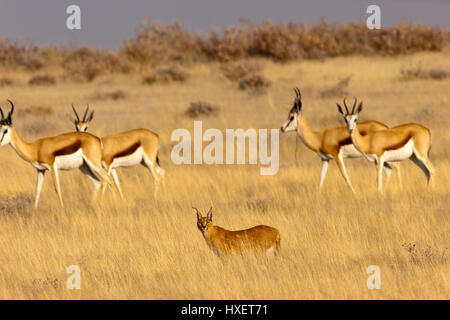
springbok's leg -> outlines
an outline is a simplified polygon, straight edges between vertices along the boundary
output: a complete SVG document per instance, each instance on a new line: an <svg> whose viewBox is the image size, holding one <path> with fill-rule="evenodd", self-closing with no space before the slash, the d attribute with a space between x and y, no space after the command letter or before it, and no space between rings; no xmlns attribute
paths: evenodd
<svg viewBox="0 0 450 320"><path fill-rule="evenodd" d="M383 174L382 176L384 164L384 160L382 156L380 156L379 158L378 156L377 165L378 174L377 178L378 186L378 190L381 194L383 191L383 184L382 180Z"/></svg>
<svg viewBox="0 0 450 320"><path fill-rule="evenodd" d="M322 165L320 175L319 187L319 191L321 191L323 185L327 172L329 164L329 160L326 160L322 159Z"/></svg>
<svg viewBox="0 0 450 320"><path fill-rule="evenodd" d="M153 163L146 154L144 154L142 164L149 169L153 177L154 181L154 197L156 201L157 196L159 181L160 183L161 178L156 169L154 164Z"/></svg>
<svg viewBox="0 0 450 320"><path fill-rule="evenodd" d="M59 178L58 169L55 164L54 164L51 170L51 172L56 193L57 193L61 206L64 207L64 206L61 193L60 186Z"/></svg>
<svg viewBox="0 0 450 320"><path fill-rule="evenodd" d="M354 193L355 193L354 189L351 183L346 170L343 160L343 158L341 152L335 159L339 169L345 180L352 191Z"/></svg>
<svg viewBox="0 0 450 320"><path fill-rule="evenodd" d="M84 174L90 179L93 184L94 188L92 197L92 201L94 201L100 188L102 182L92 171L87 164L83 164L80 168L80 171Z"/></svg>
<svg viewBox="0 0 450 320"><path fill-rule="evenodd" d="M403 188L401 172L400 167L401 167L399 162L394 162L390 163L391 167L395 169L398 179L400 189L402 189Z"/></svg>
<svg viewBox="0 0 450 320"><path fill-rule="evenodd" d="M386 177L385 182L385 187L387 186L390 179L390 178L392 171L392 167L389 163L385 162L384 161L383 170L384 172Z"/></svg>
<svg viewBox="0 0 450 320"><path fill-rule="evenodd" d="M106 189L108 186L108 182L103 179L101 183L101 189L102 197L104 196ZM111 165L105 165L105 168L104 168L108 175L110 175L112 167Z"/></svg>
<svg viewBox="0 0 450 320"><path fill-rule="evenodd" d="M120 182L118 177L117 172L115 168L112 168L111 170L111 174L113 178L115 184L119 192L121 199L123 199L123 194L121 189Z"/></svg>
<svg viewBox="0 0 450 320"><path fill-rule="evenodd" d="M36 192L35 203L34 207L37 208L39 203L40 195L42 188L45 175L45 170L37 170L37 179Z"/></svg>
<svg viewBox="0 0 450 320"><path fill-rule="evenodd" d="M431 163L427 158L423 157L421 157L415 152L411 157L410 159L423 171L427 178L428 184L432 186L434 186L434 181L433 176L435 171L434 168Z"/></svg>

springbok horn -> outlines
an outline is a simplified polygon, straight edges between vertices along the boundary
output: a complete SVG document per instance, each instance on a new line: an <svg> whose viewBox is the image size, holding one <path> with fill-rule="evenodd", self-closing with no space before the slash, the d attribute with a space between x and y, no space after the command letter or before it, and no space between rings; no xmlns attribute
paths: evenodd
<svg viewBox="0 0 450 320"><path fill-rule="evenodd" d="M352 109L352 114L354 114L355 107L356 107L357 100L358 99L354 98L355 99Z"/></svg>
<svg viewBox="0 0 450 320"><path fill-rule="evenodd" d="M78 122L80 122L79 116L78 115L74 107L74 106L72 102L72 108L76 116Z"/></svg>
<svg viewBox="0 0 450 320"><path fill-rule="evenodd" d="M83 122L87 121L86 120L86 118L89 108L89 104L87 104L87 109L86 109L84 114L83 117Z"/></svg>
<svg viewBox="0 0 450 320"><path fill-rule="evenodd" d="M4 120L4 114L1 108L0 107L1 119L2 120Z"/></svg>
<svg viewBox="0 0 450 320"><path fill-rule="evenodd" d="M9 111L8 118L10 121L11 123L11 117L14 111L14 105L12 101L8 99L7 101L9 102L11 106L11 110Z"/></svg>
<svg viewBox="0 0 450 320"><path fill-rule="evenodd" d="M344 98L344 102L343 100L345 108L348 116L349 112L346 102L346 98Z"/></svg>
<svg viewBox="0 0 450 320"><path fill-rule="evenodd" d="M297 95L301 101L301 93L298 87L296 88L297 92Z"/></svg>

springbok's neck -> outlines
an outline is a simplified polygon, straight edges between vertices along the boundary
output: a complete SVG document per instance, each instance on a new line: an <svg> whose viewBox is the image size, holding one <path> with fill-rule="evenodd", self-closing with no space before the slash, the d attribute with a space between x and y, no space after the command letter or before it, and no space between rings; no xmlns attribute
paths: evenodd
<svg viewBox="0 0 450 320"><path fill-rule="evenodd" d="M351 136L352 143L355 145L356 149L363 153L368 153L368 143L369 135L364 136L360 133L359 129L359 125L360 124L356 123L354 128L350 136Z"/></svg>
<svg viewBox="0 0 450 320"><path fill-rule="evenodd" d="M316 152L320 152L320 141L321 141L320 137L321 133L313 131L306 119L303 115L297 117L297 130L298 134L308 148Z"/></svg>
<svg viewBox="0 0 450 320"><path fill-rule="evenodd" d="M36 162L37 160L37 152L33 145L24 141L16 131L15 129L11 128L11 134L10 132L11 138L11 146L22 159L31 163L32 162Z"/></svg>

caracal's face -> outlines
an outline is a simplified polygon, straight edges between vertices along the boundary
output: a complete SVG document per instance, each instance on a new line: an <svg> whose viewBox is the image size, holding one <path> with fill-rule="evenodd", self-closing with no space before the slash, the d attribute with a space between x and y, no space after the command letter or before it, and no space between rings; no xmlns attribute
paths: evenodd
<svg viewBox="0 0 450 320"><path fill-rule="evenodd" d="M356 125L358 119L358 115L356 114L353 115L351 114L344 116L344 118L348 132L349 132L351 135Z"/></svg>
<svg viewBox="0 0 450 320"><path fill-rule="evenodd" d="M206 233L212 225L212 221L208 218L206 217L202 217L197 220L197 226L199 230L203 233Z"/></svg>
<svg viewBox="0 0 450 320"><path fill-rule="evenodd" d="M11 127L8 125L1 125L0 128L0 146L3 146L9 144L11 141Z"/></svg>
<svg viewBox="0 0 450 320"><path fill-rule="evenodd" d="M75 122L76 130L79 132L87 132L88 126L88 122L84 122L80 121L81 122Z"/></svg>

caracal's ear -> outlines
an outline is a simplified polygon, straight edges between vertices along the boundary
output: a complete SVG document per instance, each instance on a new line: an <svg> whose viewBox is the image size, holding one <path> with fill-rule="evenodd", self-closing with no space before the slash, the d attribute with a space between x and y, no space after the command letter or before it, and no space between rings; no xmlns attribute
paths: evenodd
<svg viewBox="0 0 450 320"><path fill-rule="evenodd" d="M207 215L207 219L211 221L212 221L212 207L211 207L208 212Z"/></svg>
<svg viewBox="0 0 450 320"><path fill-rule="evenodd" d="M338 112L342 114L343 116L344 114L342 108L338 103L336 103L338 110Z"/></svg>
<svg viewBox="0 0 450 320"><path fill-rule="evenodd" d="M358 106L357 109L356 114L358 114L362 111L363 103L362 101L361 101Z"/></svg>
<svg viewBox="0 0 450 320"><path fill-rule="evenodd" d="M195 211L196 209L197 219L200 220L201 220L202 216L201 213L197 208L193 207L192 207Z"/></svg>

